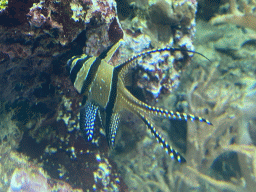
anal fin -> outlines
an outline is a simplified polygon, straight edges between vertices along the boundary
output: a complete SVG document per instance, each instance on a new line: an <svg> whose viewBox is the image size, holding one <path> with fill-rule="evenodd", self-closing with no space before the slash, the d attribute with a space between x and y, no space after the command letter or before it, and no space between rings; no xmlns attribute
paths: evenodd
<svg viewBox="0 0 256 192"><path fill-rule="evenodd" d="M166 152L172 159L174 159L180 163L185 163L186 161L186 159L178 152L171 146L168 143L156 129L149 119L144 116L143 114L139 113L140 116L143 121L147 126L150 131L158 142Z"/></svg>
<svg viewBox="0 0 256 192"><path fill-rule="evenodd" d="M118 125L120 121L120 117L119 113L113 113L111 117L111 120L109 128L109 135L106 137L108 137L109 145L110 147L114 147L116 135L118 127Z"/></svg>

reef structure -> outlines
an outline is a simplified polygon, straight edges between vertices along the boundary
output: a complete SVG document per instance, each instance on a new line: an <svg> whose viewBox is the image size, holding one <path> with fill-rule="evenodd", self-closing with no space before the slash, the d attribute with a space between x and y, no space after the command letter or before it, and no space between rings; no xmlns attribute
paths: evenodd
<svg viewBox="0 0 256 192"><path fill-rule="evenodd" d="M252 30L256 31L255 24L256 26L256 17L255 12L256 2L254 1L249 2L251 3L246 3L246 1L243 1L229 0L229 5L230 13L221 15L218 15L214 17L210 20L211 24L215 25L217 24L226 23L230 23L244 27L254 29ZM239 10L238 8L239 6Z"/></svg>
<svg viewBox="0 0 256 192"><path fill-rule="evenodd" d="M122 37L123 33L118 21L114 1L95 2L91 1L28 1L19 3L10 0L4 10L0 13L1 21L7 21L0 24L1 36L0 50L1 64L1 101L7 106L8 110L14 111L9 119L14 119L17 126L14 133L2 132L1 141L3 137L1 149L3 155L9 151L18 148L17 142L11 141L16 139L20 144L19 151L32 159L36 159L42 163L44 169L52 178L59 179L85 191L97 187L97 190L123 191L127 188L117 171L115 163L108 158L108 149L104 147L104 141L100 140L100 144L92 149L91 145L79 139L78 130L70 131L75 125L74 121L68 126L68 115L72 115L72 119L76 118L81 98L73 88L66 73L65 65L68 58L76 51L81 52L86 49L91 54L98 54L103 49ZM77 155L76 160L72 159L72 148L74 144L77 149L85 151L85 155ZM20 170L16 171L17 175L24 175L23 171L29 175L30 171L24 166ZM8 177L6 184L10 184L12 178ZM83 14L78 13L77 9L81 10L82 6ZM89 178L78 177L82 174ZM2 190L7 191L7 187L3 186ZM102 179L102 173L108 174ZM86 155L89 149L91 151L90 155ZM78 167L84 165L84 170ZM32 179L29 176L23 179ZM12 184L9 189L14 189ZM64 185L60 189L65 190ZM66 106L73 107L67 109ZM97 180L98 185L94 184ZM36 146L31 148L27 146ZM32 190L33 186L29 186Z"/></svg>
<svg viewBox="0 0 256 192"><path fill-rule="evenodd" d="M1 83L0 88L1 98L13 113L12 119L17 124L19 145L15 142L4 142L12 145L11 150L18 148L20 152L41 163L44 169L50 177L66 182L74 188L80 188L85 191L90 190L127 191L128 187L120 176L116 163L110 159L104 130L96 123L95 143L86 142L81 136L78 123L78 115L82 98L76 91L70 81L65 67L67 60L74 55L85 54L97 56L110 45L124 37L125 43L109 62L114 65L125 60L125 56L135 54L153 47L177 47L185 49L172 55L167 53L144 58L136 63L130 72L136 76L131 86L136 89L138 86L144 93L145 98L153 102L163 93L171 92L178 86L180 74L190 62L192 55L185 50L194 50L193 41L195 30L195 15L197 2L192 0L135 2L127 1L122 2L110 0L101 1L65 0L30 0L17 3L17 0L9 0L0 11L0 62L1 66L0 75ZM12 179L8 178L6 183L10 185ZM18 137L10 135L7 140ZM129 138L124 138L126 142L130 142ZM9 150L3 149L3 155Z"/></svg>
<svg viewBox="0 0 256 192"><path fill-rule="evenodd" d="M120 49L121 55L128 55L137 54L147 49L153 48L172 47L178 47L187 50L194 51L193 40L195 33L195 17L197 5L196 1L187 0L169 1L158 0L156 1L127 1L127 5L120 6L120 22L125 32L124 39L127 45ZM139 87L151 95L150 97L148 94L148 99L157 99L161 93L170 93L178 87L180 75L189 63L193 54L188 52L177 51L173 55L166 53L157 55L156 57L144 58L139 61L136 69L134 82L135 86ZM126 15L127 12L131 12L134 15L131 20L131 15Z"/></svg>

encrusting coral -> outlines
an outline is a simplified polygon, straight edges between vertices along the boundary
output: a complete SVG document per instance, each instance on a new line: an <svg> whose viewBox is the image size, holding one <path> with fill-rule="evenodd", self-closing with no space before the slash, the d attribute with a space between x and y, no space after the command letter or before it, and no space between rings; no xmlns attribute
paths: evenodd
<svg viewBox="0 0 256 192"><path fill-rule="evenodd" d="M120 47L119 51L125 56L128 52L130 55L139 53L152 47L157 48L168 46L173 47L181 47L185 50L194 50L193 41L195 33L195 16L197 8L197 2L192 0L178 0L172 1L164 0L146 1L134 0L136 1L128 0L116 7L120 8L119 16L121 25L125 32L124 38L126 46ZM146 58L141 62L139 62L135 71L134 86L146 90L147 100L157 99L162 93L170 93L178 87L180 75L182 71L188 65L193 54L188 52L178 51L177 52L169 54L168 53L154 57L149 60Z"/></svg>

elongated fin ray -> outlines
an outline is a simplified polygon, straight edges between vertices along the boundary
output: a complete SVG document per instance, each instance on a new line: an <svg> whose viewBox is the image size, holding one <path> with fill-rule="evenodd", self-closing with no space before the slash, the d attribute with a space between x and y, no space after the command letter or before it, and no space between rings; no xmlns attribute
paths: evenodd
<svg viewBox="0 0 256 192"><path fill-rule="evenodd" d="M176 51L187 52L195 53L196 54L200 55L206 59L211 62L207 57L200 53L195 51L185 50L181 48L164 47L166 48L155 49L143 52L130 58L121 64L120 64L117 66L116 67L119 72L120 70L120 74L123 80L124 75L127 73L127 70L135 61L144 56L149 55L153 53L159 53L163 52L168 51L172 53Z"/></svg>
<svg viewBox="0 0 256 192"><path fill-rule="evenodd" d="M142 102L140 102L140 105L144 107L149 112L157 116L165 117L171 119L176 119L183 120L187 121L187 120L203 122L207 123L208 125L212 125L212 123L208 120L198 116L195 116L191 114L182 113L176 112L169 110L168 110L161 108L148 105Z"/></svg>
<svg viewBox="0 0 256 192"><path fill-rule="evenodd" d="M153 106L147 104L141 101L136 98L125 88L122 90L124 93L125 96L126 94L126 98L123 100L129 104L127 105L131 105L139 110L144 110L144 113L151 114L149 115L154 115L159 117L163 117L171 119L185 120L185 121L189 120L193 121L197 121L206 123L209 125L213 125L210 121L201 117L195 116L191 114L182 113L176 112Z"/></svg>
<svg viewBox="0 0 256 192"><path fill-rule="evenodd" d="M156 139L161 145L166 152L171 158L176 160L180 163L185 163L186 161L186 160L179 152L175 151L161 135L156 129L152 123L146 117L140 113L139 114L141 118L147 126L148 128Z"/></svg>
<svg viewBox="0 0 256 192"><path fill-rule="evenodd" d="M123 39L120 39L117 43L110 47L110 49L106 51L106 56L104 58L105 62L109 62L109 61L112 57L113 55L119 47L124 41Z"/></svg>

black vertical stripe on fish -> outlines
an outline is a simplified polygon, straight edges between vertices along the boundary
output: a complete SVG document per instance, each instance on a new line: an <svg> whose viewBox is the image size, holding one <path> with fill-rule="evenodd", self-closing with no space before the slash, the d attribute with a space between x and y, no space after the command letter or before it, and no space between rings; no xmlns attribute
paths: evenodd
<svg viewBox="0 0 256 192"><path fill-rule="evenodd" d="M83 85L81 91L82 94L88 91L89 88L95 77L99 66L100 66L101 62L102 59L98 57L97 59L96 57L96 61L95 59L86 77L85 78L85 82L84 80Z"/></svg>
<svg viewBox="0 0 256 192"><path fill-rule="evenodd" d="M86 57L79 59L71 70L70 75L71 81L74 85L75 79L76 81L77 74L83 66L83 64L91 57L87 56ZM73 59L72 62L74 61Z"/></svg>
<svg viewBox="0 0 256 192"><path fill-rule="evenodd" d="M111 122L109 121L111 121L111 117L113 113L113 109L116 102L117 91L118 77L118 72L115 68L114 70L112 80L111 90L109 99L107 104L106 111L106 134L108 137L110 129L109 131ZM110 139L111 138L107 137L107 140L110 145Z"/></svg>
<svg viewBox="0 0 256 192"><path fill-rule="evenodd" d="M111 45L113 46L109 46L107 50L100 54L99 57L96 58L93 63L89 70L89 71L82 86L81 93L84 94L82 93L87 93L88 90L90 86L96 75L98 68L100 65L103 59L108 56L109 49L110 51L112 47L116 45Z"/></svg>
<svg viewBox="0 0 256 192"><path fill-rule="evenodd" d="M81 58L81 54L80 56L74 56L70 59L67 61L67 69L70 73L71 69L72 68L75 66L72 67L72 64L75 59Z"/></svg>
<svg viewBox="0 0 256 192"><path fill-rule="evenodd" d="M67 69L70 73L71 72L71 68L73 68L72 65L73 61L78 58L81 58L81 56L73 56L72 58L67 61Z"/></svg>
<svg viewBox="0 0 256 192"><path fill-rule="evenodd" d="M112 53L116 51L111 49L117 45L115 44L110 46L109 46L106 51L105 51L99 55L100 56L96 58L91 66L83 84L81 91L81 93L87 93L88 90L91 85L92 81L94 80L96 75L97 75L98 69L100 65L102 62L106 62L107 65L107 61L103 60L107 58L108 58L114 54ZM102 75L101 73L100 75Z"/></svg>

